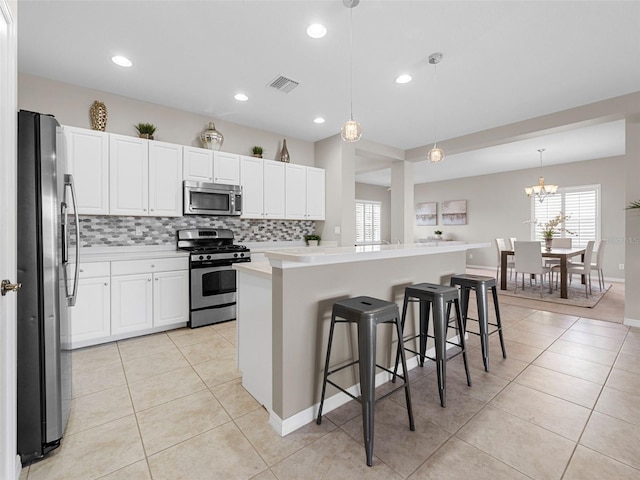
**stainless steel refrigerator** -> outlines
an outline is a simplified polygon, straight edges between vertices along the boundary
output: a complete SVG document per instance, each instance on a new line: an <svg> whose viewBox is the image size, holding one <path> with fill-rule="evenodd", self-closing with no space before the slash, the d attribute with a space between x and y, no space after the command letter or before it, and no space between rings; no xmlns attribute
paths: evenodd
<svg viewBox="0 0 640 480"><path fill-rule="evenodd" d="M45 455L59 445L68 419L71 397L71 368L69 307L74 305L77 288L79 229L77 214L70 215L69 201L73 203L73 212L77 212L72 176L65 174L64 136L61 127L53 116L20 110L18 117L17 254L18 282L23 285L17 297L17 428L18 453L24 465ZM69 245L72 234L75 238L75 246ZM69 253L75 250L75 255L70 262Z"/></svg>

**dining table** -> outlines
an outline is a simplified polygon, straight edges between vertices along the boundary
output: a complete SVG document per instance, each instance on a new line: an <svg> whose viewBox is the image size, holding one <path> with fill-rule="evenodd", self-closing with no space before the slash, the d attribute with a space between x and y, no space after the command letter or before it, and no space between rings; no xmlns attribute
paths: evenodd
<svg viewBox="0 0 640 480"><path fill-rule="evenodd" d="M574 248L552 248L548 250L541 245L542 258L554 258L560 260L560 297L564 299L568 299L568 280L567 267L570 258L581 254L583 261L586 248L582 247ZM513 256L515 253L513 249L507 250L501 250L501 266L500 264L501 281L500 290L507 290L507 260L509 256ZM585 282L584 275L581 282Z"/></svg>

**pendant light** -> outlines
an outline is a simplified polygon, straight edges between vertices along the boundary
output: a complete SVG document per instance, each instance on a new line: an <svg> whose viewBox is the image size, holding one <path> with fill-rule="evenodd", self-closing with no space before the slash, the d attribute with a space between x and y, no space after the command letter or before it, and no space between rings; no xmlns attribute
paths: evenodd
<svg viewBox="0 0 640 480"><path fill-rule="evenodd" d="M432 149L428 153L427 157L430 163L440 163L444 158L444 154L443 150L437 147L437 111L436 106L437 92L436 88L437 72L437 64L443 59L443 54L438 52L430 55L428 59L430 64L434 65L434 90L433 103L434 125L434 144Z"/></svg>
<svg viewBox="0 0 640 480"><path fill-rule="evenodd" d="M353 119L353 111L352 107L353 99L353 40L352 9L359 4L359 0L343 0L344 6L350 9L350 119L343 124L341 131L341 136L344 141L349 142L355 142L361 139L362 131L360 124Z"/></svg>
<svg viewBox="0 0 640 480"><path fill-rule="evenodd" d="M540 156L540 172L541 174L539 178L538 184L531 187L525 187L525 193L530 197L535 195L541 204L548 195L552 195L556 193L559 187L553 184L547 185L544 184L544 178L542 175L542 155L545 149L538 149Z"/></svg>

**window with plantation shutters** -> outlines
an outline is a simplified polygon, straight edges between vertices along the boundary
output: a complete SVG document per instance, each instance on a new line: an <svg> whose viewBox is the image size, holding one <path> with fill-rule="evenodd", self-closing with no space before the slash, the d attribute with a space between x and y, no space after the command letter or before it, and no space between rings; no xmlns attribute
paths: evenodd
<svg viewBox="0 0 640 480"><path fill-rule="evenodd" d="M598 243L600 239L600 185L587 185L589 186L570 187L560 188L556 194L548 197L541 203L536 199L532 199L532 216L536 221L532 226L532 239L537 240L542 240L542 226L547 222L562 212L570 217L563 226L571 233L563 231L558 233L556 237L571 237L573 247L586 247L588 241L592 240Z"/></svg>
<svg viewBox="0 0 640 480"><path fill-rule="evenodd" d="M372 201L356 200L356 242L361 244L366 243L380 243L381 239L381 229L380 225L381 209L381 203Z"/></svg>

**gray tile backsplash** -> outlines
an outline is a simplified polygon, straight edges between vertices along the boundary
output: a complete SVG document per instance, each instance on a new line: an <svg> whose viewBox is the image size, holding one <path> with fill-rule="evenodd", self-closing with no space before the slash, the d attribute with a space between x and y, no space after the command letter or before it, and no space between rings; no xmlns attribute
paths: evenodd
<svg viewBox="0 0 640 480"><path fill-rule="evenodd" d="M237 217L190 216L180 217L133 217L111 216L92 216L80 215L81 243L81 248L94 247L160 245L176 244L176 230L207 227L212 228L228 228L234 232L236 242L258 242L302 240L305 235L314 233L315 222L307 220L281 220L241 219ZM137 228L140 234L136 235Z"/></svg>

